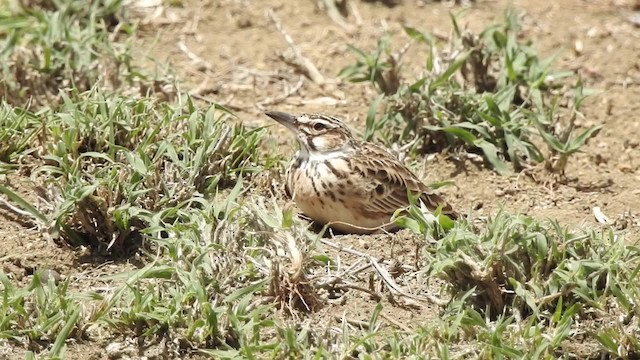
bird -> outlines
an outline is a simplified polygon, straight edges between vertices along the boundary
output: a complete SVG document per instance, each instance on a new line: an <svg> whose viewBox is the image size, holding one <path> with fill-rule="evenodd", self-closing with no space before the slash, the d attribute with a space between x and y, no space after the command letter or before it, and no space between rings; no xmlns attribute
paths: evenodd
<svg viewBox="0 0 640 360"><path fill-rule="evenodd" d="M286 175L285 191L292 199L301 212L315 222L322 225L328 224L333 229L346 234L367 234L398 230L397 226L391 221L393 214L399 209L407 208L410 204L409 192L416 194L430 212L441 207L441 213L454 220L459 217L450 204L429 189L422 181L387 149L373 143L356 139L347 125L336 117L319 114L308 114L294 115L277 111L268 111L264 114L279 123L295 134L300 148L287 168Z"/></svg>

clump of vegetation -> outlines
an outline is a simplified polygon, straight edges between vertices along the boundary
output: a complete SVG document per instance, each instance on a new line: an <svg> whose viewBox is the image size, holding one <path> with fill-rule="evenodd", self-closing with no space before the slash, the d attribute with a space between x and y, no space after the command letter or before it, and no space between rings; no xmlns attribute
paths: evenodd
<svg viewBox="0 0 640 360"><path fill-rule="evenodd" d="M587 346L582 356L595 356L599 354L616 354L623 357L639 352L637 337L640 333L640 324L637 315L640 294L635 279L640 268L640 250L621 234L608 227L592 230L571 230L552 220L539 221L527 216L500 213L475 226L463 220L446 229L441 224L428 221L416 205L412 205L399 223L422 235L425 241L433 246L424 248L425 265L421 271L426 280L442 279L445 285L443 289L454 297L440 321L424 328L433 338L424 345L443 356L443 345L453 354L458 347L473 345L472 354L490 357L503 356L525 358L533 356L557 356L569 350L577 338Z"/></svg>
<svg viewBox="0 0 640 360"><path fill-rule="evenodd" d="M74 245L92 244L102 251L117 244L116 249L121 249L126 239L134 239L138 233L148 225L149 219L163 209L188 206L197 198L210 195L235 182L240 174L255 171L257 158L256 151L263 129L246 130L242 125L232 125L230 115L225 109L213 106L203 110L197 109L189 100L183 105L172 106L148 99L132 99L107 95L97 90L69 97L63 94L63 104L59 110L41 112L40 117L42 125L34 136L40 141L30 144L39 147L45 164L36 168L35 174L45 177L40 190L41 208L34 216L43 228L55 238L61 236ZM174 217L170 211L163 216ZM22 205L27 200L19 200Z"/></svg>
<svg viewBox="0 0 640 360"><path fill-rule="evenodd" d="M270 253L270 257L264 259L265 264L259 267L269 275L270 280L268 294L274 298L276 304L288 314L295 317L300 313L314 312L322 308L323 302L313 285L312 281L308 278L309 268L317 264L310 256L314 236L308 233L305 228L294 226L293 211L291 207L281 209L274 202L272 211L262 204L253 207L251 213L254 219L251 224L251 228L255 229L256 235L260 234ZM276 216L269 214L274 212Z"/></svg>
<svg viewBox="0 0 640 360"><path fill-rule="evenodd" d="M416 147L425 152L434 152L447 148L481 153L487 162L498 172L505 175L545 160L549 165L545 168L556 173L564 173L567 157L576 152L599 130L601 126L593 126L575 136L575 118L581 116L580 108L587 92L583 90L581 81L577 80L572 87L575 93L568 111L560 111L558 104L560 99L553 90L562 86L558 81L573 74L566 72L552 72L551 67L554 56L540 60L531 44L518 40L519 29L517 16L509 11L503 24L488 27L478 35L460 29L456 18L452 17L454 30L447 50L441 49L433 36L408 27L404 30L414 40L428 46L429 50L425 63L424 74L410 84L402 81L400 54L392 54L387 41L381 40L371 55L354 47L358 62L343 69L340 74L343 78L357 82L370 81L382 95L373 102L366 123L365 135L369 140L376 135L386 142L407 141L417 137ZM375 111L384 99L384 108L381 115L376 116ZM550 153L545 155L540 142L549 145ZM568 124L560 131L558 124L560 117Z"/></svg>
<svg viewBox="0 0 640 360"><path fill-rule="evenodd" d="M18 160L31 145L38 132L38 125L39 121L36 114L22 108L14 107L4 102L0 106L0 162L7 163L16 163Z"/></svg>
<svg viewBox="0 0 640 360"><path fill-rule="evenodd" d="M0 54L1 69L0 96L8 103L21 107L51 105L57 103L59 89L74 89L81 92L87 91L100 81L104 87L117 88L124 82L131 83L137 76L131 63L131 56L128 43L115 40L121 35L130 36L133 30L132 26L125 21L120 1L93 1L88 4L80 1L46 1L37 6L33 4L22 7L20 1L15 1L16 7L5 6L0 12L0 47L4 49Z"/></svg>
<svg viewBox="0 0 640 360"><path fill-rule="evenodd" d="M60 358L64 352L65 340L71 336L80 337L84 335L84 321L81 317L82 309L78 300L74 298L69 290L69 280L57 284L53 279L47 279L40 273L36 273L28 287L20 288L14 286L4 272L0 271L0 285L2 285L3 300L0 304L0 339L10 339L20 343L29 341L53 344L47 353L50 358Z"/></svg>
<svg viewBox="0 0 640 360"><path fill-rule="evenodd" d="M450 232L440 240L435 248L427 253L428 265L426 272L444 277L458 291L466 292L475 288L473 301L481 312L486 310L491 316L507 313L517 313L521 316L540 316L556 306L559 300L567 306L577 303L593 303L605 294L611 294L611 279L619 286L627 281L625 271L619 264L634 263L640 260L638 252L627 245L611 231L572 232L554 221L537 222L526 216L510 216L500 212L479 234L460 228Z"/></svg>

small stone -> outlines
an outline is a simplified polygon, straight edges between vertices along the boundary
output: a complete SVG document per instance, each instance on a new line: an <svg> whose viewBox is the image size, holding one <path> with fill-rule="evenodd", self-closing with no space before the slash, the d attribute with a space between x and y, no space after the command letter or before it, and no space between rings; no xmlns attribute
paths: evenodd
<svg viewBox="0 0 640 360"><path fill-rule="evenodd" d="M626 163L622 163L618 165L618 169L622 172L626 174L630 174L634 172L634 170L632 166L630 164Z"/></svg>
<svg viewBox="0 0 640 360"><path fill-rule="evenodd" d="M53 280L55 284L58 284L62 278L60 274L56 271L51 269L44 269L46 270L41 270L40 275L41 282L44 284L48 283L51 280Z"/></svg>
<svg viewBox="0 0 640 360"><path fill-rule="evenodd" d="M242 29L251 27L252 26L252 22L250 17L242 17L238 19L237 19L236 23L238 27Z"/></svg>
<svg viewBox="0 0 640 360"><path fill-rule="evenodd" d="M608 163L608 159L601 154L600 155L599 153L594 156L593 160L596 165L599 165Z"/></svg>
<svg viewBox="0 0 640 360"><path fill-rule="evenodd" d="M577 55L579 55L583 53L584 51L584 46L582 41L580 40L576 40L574 43L574 50Z"/></svg>
<svg viewBox="0 0 640 360"><path fill-rule="evenodd" d="M123 343L119 342L110 342L105 348L105 350L109 359L117 359L122 357L123 355L123 350L125 346Z"/></svg>

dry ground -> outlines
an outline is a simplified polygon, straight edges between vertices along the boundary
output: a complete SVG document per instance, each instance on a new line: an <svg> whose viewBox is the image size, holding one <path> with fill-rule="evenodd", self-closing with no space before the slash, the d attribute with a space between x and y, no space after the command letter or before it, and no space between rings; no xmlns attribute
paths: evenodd
<svg viewBox="0 0 640 360"><path fill-rule="evenodd" d="M354 129L363 129L366 111L376 94L367 86L334 81L340 69L354 61L354 55L346 46L350 43L369 50L384 32L393 32L393 47L400 50L409 40L401 31L401 24L445 35L451 30L448 12L461 10L448 4L406 0L391 8L381 2L350 1L356 4L363 24L350 35L316 8L313 1L184 0L180 6L166 7L141 24L138 61L159 68L171 63L183 89L196 91L201 97L230 106L244 123L255 125L267 124L262 108L296 113L313 112L332 114L346 119ZM611 219L634 234L629 239L640 239L640 118L640 28L627 21L625 15L633 5L617 1L595 1L567 0L559 2L525 1L478 1L472 5L461 22L478 31L497 18L508 5L526 12L524 31L542 54L550 54L560 48L564 49L556 65L581 73L587 86L603 92L589 100L584 110L584 125L605 124L604 129L570 162L567 174L571 180L565 186L536 181L526 176L504 177L469 162L463 171L456 171L456 165L439 155L426 158L417 170L425 182L452 180L456 184L441 191L459 208L472 210L481 215L490 215L503 206L511 211L527 213L539 218L553 218L575 227L595 227L592 208L598 206ZM116 263L84 256L83 252L46 242L36 231L28 228L6 209L0 208L0 254L2 270L25 283L34 270L46 268L74 278L73 287L88 289L101 286L93 280L100 274L117 272L134 268L134 260ZM279 57L289 47L266 14L267 9L272 9L300 49L318 68L331 85L322 88L305 79L298 91L283 99L281 95L298 83L300 76ZM385 235L377 237L343 237L336 240L376 256L410 263L414 257L412 244L402 243L398 238ZM308 321L327 323L345 315L350 320L367 321L376 302L363 293L355 293L313 315ZM424 308L418 309L400 305L386 306L384 317L409 328L436 314ZM107 358L101 343L70 347L69 358ZM407 75L422 65L425 49L415 44L403 59ZM293 139L276 126L271 129L275 142L288 152ZM20 189L20 178L13 176L9 180ZM134 1L132 10L143 11Z"/></svg>

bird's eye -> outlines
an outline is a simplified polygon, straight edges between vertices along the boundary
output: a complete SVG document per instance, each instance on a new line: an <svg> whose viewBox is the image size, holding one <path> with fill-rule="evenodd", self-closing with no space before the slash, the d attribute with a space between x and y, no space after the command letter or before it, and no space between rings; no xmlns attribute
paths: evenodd
<svg viewBox="0 0 640 360"><path fill-rule="evenodd" d="M313 129L316 131L321 131L327 129L327 126L323 123L318 122L313 125Z"/></svg>

